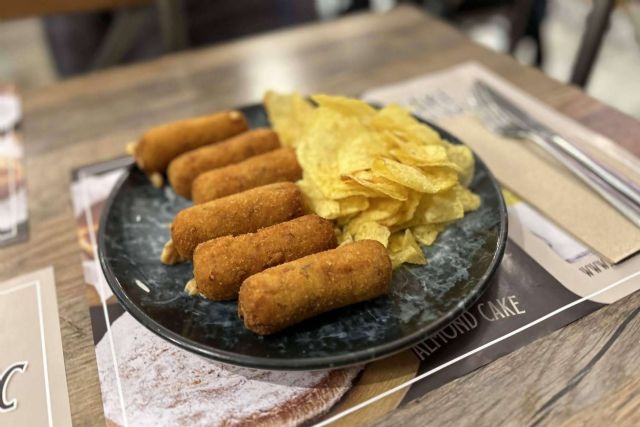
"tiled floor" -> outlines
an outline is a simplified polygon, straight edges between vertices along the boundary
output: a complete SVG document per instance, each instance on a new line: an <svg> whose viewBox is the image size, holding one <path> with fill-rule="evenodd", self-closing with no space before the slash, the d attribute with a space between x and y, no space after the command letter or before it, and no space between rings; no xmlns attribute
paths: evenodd
<svg viewBox="0 0 640 427"><path fill-rule="evenodd" d="M640 44L634 39L633 28L629 17L622 11L617 11L613 14L610 28L605 39L587 89L591 95L606 102L640 119ZM567 80L570 73L569 66L573 63L562 59L567 55L573 56L578 47L579 39L588 11L588 6L582 1L553 0L551 4L552 8L551 14L552 18L547 22L545 30L545 42L550 45L549 56L545 71L549 74L563 81Z"/></svg>
<svg viewBox="0 0 640 427"><path fill-rule="evenodd" d="M587 91L593 96L633 116L640 118L640 45L635 41L630 20L622 11L615 11L612 24L604 42L599 59L594 69ZM25 19L0 23L0 83L12 83L21 88L36 88L53 82L56 78L38 19ZM573 63L589 8L588 3L582 0L549 0L548 18L543 29L547 55L544 70L550 75L562 81L567 81ZM482 43L502 51L506 45L506 22L499 19L492 19L487 22L476 25L469 30L470 36ZM517 53L518 58L526 62L531 55L531 50L524 44Z"/></svg>
<svg viewBox="0 0 640 427"><path fill-rule="evenodd" d="M611 25L602 45L599 57L594 67L587 89L589 94L635 117L640 118L640 46L634 38L633 29L630 19L623 11L618 10L613 13ZM561 81L568 81L589 10L589 3L582 0L549 0L548 16L543 29L543 36L546 49L546 56L543 68L546 73ZM506 20L492 19L490 21L470 28L468 32L473 39L494 49L504 51L508 43L506 32L508 24ZM532 47L524 44L516 51L516 56L524 62L530 62Z"/></svg>
<svg viewBox="0 0 640 427"><path fill-rule="evenodd" d="M42 86L50 83L56 79L55 74L39 21L35 19L23 19L4 22L0 22L0 84L13 84L21 88L32 88Z"/></svg>

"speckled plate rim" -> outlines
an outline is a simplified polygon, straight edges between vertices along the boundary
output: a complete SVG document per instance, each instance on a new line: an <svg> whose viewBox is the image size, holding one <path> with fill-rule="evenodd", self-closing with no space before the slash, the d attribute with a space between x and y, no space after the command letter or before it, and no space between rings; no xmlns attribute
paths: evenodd
<svg viewBox="0 0 640 427"><path fill-rule="evenodd" d="M105 278L114 294L125 310L150 331L178 347L212 360L232 365L258 369L295 371L308 370L321 370L352 366L370 362L400 352L429 337L448 324L473 305L486 290L490 283L490 279L497 269L503 257L507 241L508 221L507 209L498 183L488 167L474 152L475 162L483 167L496 193L499 206L500 226L496 249L488 268L478 280L475 286L458 304L429 325L399 339L381 344L373 344L371 348L341 355L288 359L274 359L252 356L218 349L192 340L172 331L152 319L130 299L104 256L105 250L105 232L108 215L115 200L135 164L130 165L114 186L106 202L101 216L98 237L98 255ZM444 139L457 143L462 143L459 139L434 124L418 118L436 130ZM241 110L254 108L260 104L255 104L237 108Z"/></svg>

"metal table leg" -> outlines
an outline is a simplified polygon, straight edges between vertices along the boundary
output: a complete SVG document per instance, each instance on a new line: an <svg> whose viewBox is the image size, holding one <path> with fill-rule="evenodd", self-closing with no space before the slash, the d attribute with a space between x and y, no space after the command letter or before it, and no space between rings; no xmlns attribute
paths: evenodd
<svg viewBox="0 0 640 427"><path fill-rule="evenodd" d="M592 9L587 19L586 26L582 39L578 54L573 69L571 79L571 83L582 87L586 85L597 57L605 34L607 29L612 11L615 4L615 0L593 0L593 4Z"/></svg>

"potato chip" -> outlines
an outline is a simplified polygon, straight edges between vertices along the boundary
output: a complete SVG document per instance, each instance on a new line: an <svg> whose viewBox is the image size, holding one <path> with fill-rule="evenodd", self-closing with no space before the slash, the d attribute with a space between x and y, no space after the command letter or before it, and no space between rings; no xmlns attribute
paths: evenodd
<svg viewBox="0 0 640 427"><path fill-rule="evenodd" d="M428 167L438 167L447 168L459 174L463 172L461 168L455 163L450 161L447 156L447 152L444 147L437 145L427 145L419 146L409 143L399 143L398 147L390 150L391 155L400 162L404 164L420 167L424 169Z"/></svg>
<svg viewBox="0 0 640 427"><path fill-rule="evenodd" d="M459 175L455 170L444 167L425 167L421 169L430 184L429 191L424 191L431 194L438 193L451 188L457 184Z"/></svg>
<svg viewBox="0 0 640 427"><path fill-rule="evenodd" d="M338 201L330 199L324 198L321 192L310 182L302 180L298 182L298 185L302 191L305 198L305 202L311 210L320 216L327 219L337 219L340 215L340 205Z"/></svg>
<svg viewBox="0 0 640 427"><path fill-rule="evenodd" d="M373 220L378 220L382 219L387 218L395 214L400 210L402 206L402 202L391 198L375 198L370 200L370 204L369 209L362 214Z"/></svg>
<svg viewBox="0 0 640 427"><path fill-rule="evenodd" d="M422 198L422 194L414 191L410 191L409 197L404 203L402 207L398 213L397 224L401 224L411 220L414 216L418 206Z"/></svg>
<svg viewBox="0 0 640 427"><path fill-rule="evenodd" d="M408 189L397 183L377 175L370 171L359 171L348 176L361 185L370 189L378 193L377 196L387 196L396 200L407 200L409 191Z"/></svg>
<svg viewBox="0 0 640 427"><path fill-rule="evenodd" d="M388 246L390 234L390 229L373 221L363 222L365 223L360 224L353 236L354 240L362 240L369 239L376 240L385 246Z"/></svg>
<svg viewBox="0 0 640 427"><path fill-rule="evenodd" d="M372 170L376 174L390 180L416 191L425 192L429 185L428 181L420 169L388 159L378 159L374 161Z"/></svg>
<svg viewBox="0 0 640 427"><path fill-rule="evenodd" d="M511 206L521 202L521 199L515 194L506 188L502 187L501 190L504 199L507 206Z"/></svg>
<svg viewBox="0 0 640 427"><path fill-rule="evenodd" d="M411 229L415 238L423 245L430 245L434 243L438 235L442 230L445 227L446 223L439 223L435 224L427 224L416 226Z"/></svg>
<svg viewBox="0 0 640 427"><path fill-rule="evenodd" d="M337 135L341 135L348 141L352 135L356 135L364 130L355 119L343 118L339 113L326 109L316 109L312 115L305 132L298 141L296 153L300 164L306 177L308 175L318 184L326 182L340 182L337 162L326 159L334 159L343 142Z"/></svg>
<svg viewBox="0 0 640 427"><path fill-rule="evenodd" d="M372 189L366 187L348 177L343 176L340 180L332 182L329 186L325 186L323 190L327 195L329 197L336 199L341 199L354 196L362 196L370 198L376 197L380 197L380 194Z"/></svg>
<svg viewBox="0 0 640 427"><path fill-rule="evenodd" d="M383 177L419 192L426 193L437 193L448 189L454 186L458 180L458 176L456 172L445 168L435 167L424 170L389 159L377 159L373 165L373 172Z"/></svg>
<svg viewBox="0 0 640 427"><path fill-rule="evenodd" d="M411 165L418 166L440 165L448 161L447 151L445 147L438 145L420 145L409 143L399 143L399 148L393 149L389 152L400 162Z"/></svg>
<svg viewBox="0 0 640 427"><path fill-rule="evenodd" d="M366 197L360 196L352 196L338 201L340 208L340 216L349 216L365 210L369 207L370 202Z"/></svg>
<svg viewBox="0 0 640 427"><path fill-rule="evenodd" d="M344 245L342 244L350 243L354 241L353 237L351 233L345 230L344 231L338 234L337 239L339 245Z"/></svg>
<svg viewBox="0 0 640 427"><path fill-rule="evenodd" d="M474 175L475 165L473 154L469 148L463 145L458 145L450 144L447 148L447 154L451 162L455 163L460 169L460 182L465 186L469 185Z"/></svg>
<svg viewBox="0 0 640 427"><path fill-rule="evenodd" d="M455 189L457 193L456 197L459 199L462 205L465 212L476 210L480 206L481 202L480 197L470 191L465 187L461 185L456 185Z"/></svg>
<svg viewBox="0 0 640 427"><path fill-rule="evenodd" d="M404 263L409 263L422 265L426 264L427 261L422 250L419 246L414 237L410 229L407 230L396 232L389 239L389 243L388 247L393 269Z"/></svg>
<svg viewBox="0 0 640 427"><path fill-rule="evenodd" d="M283 146L291 146L295 147L309 120L309 117L314 110L312 105L298 93L294 93L290 95L282 95L269 90L264 96L264 105L273 127L278 134L280 140Z"/></svg>
<svg viewBox="0 0 640 427"><path fill-rule="evenodd" d="M345 144L342 145L338 154L338 170L341 175L348 175L360 171L366 171L371 169L374 159L387 155L389 150L385 141L378 137L374 132L363 132Z"/></svg>
<svg viewBox="0 0 640 427"><path fill-rule="evenodd" d="M320 94L311 97L314 102L320 107L325 107L345 115L359 118L360 120L373 116L377 111L369 104L360 100L339 96L331 96Z"/></svg>
<svg viewBox="0 0 640 427"><path fill-rule="evenodd" d="M356 232L361 224L374 221L382 224L384 221L394 217L402 207L402 202L393 199L383 198L379 198L375 199L370 199L370 203L368 209L353 217L346 226L346 229L352 233Z"/></svg>
<svg viewBox="0 0 640 427"><path fill-rule="evenodd" d="M326 219L336 219L340 217L340 205L338 201L327 199L318 199L308 198L307 202L312 211L318 215Z"/></svg>
<svg viewBox="0 0 640 427"><path fill-rule="evenodd" d="M265 95L265 103L270 119L285 145L295 145L298 160L303 170L303 179L298 182L309 208L324 218L334 220L339 244L364 239L377 240L387 247L394 268L405 263L424 264L426 260L418 242L423 245L431 245L448 224L480 206L480 198L467 188L474 174L474 156L466 146L449 144L434 130L413 117L408 110L396 105L390 105L379 110L360 100L326 95L313 95L314 106L298 94L280 95L271 92Z"/></svg>
<svg viewBox="0 0 640 427"><path fill-rule="evenodd" d="M409 221L411 221L419 204L423 194L414 191L410 191L410 195L408 199L401 204L399 209L392 215L379 221L381 224L390 228L392 232L398 230L409 228L403 224Z"/></svg>
<svg viewBox="0 0 640 427"><path fill-rule="evenodd" d="M431 201L426 211L426 216L425 218L427 223L438 223L447 222L462 218L464 214L464 209L462 203L457 197L457 193L455 189L439 194L431 195Z"/></svg>
<svg viewBox="0 0 640 427"><path fill-rule="evenodd" d="M371 121L371 126L375 129L382 131L388 130L406 142L414 142L420 145L425 144L442 144L443 142L437 132L419 122L411 115L409 111L395 104L391 104L379 110L375 116Z"/></svg>

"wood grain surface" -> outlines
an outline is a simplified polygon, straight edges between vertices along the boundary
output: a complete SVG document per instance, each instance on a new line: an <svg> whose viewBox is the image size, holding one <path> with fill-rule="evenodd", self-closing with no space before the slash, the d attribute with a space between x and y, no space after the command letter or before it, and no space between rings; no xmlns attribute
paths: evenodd
<svg viewBox="0 0 640 427"><path fill-rule="evenodd" d="M4 20L53 14L73 13L129 7L151 4L151 0L21 0L19 1L3 1L0 5L0 20Z"/></svg>
<svg viewBox="0 0 640 427"><path fill-rule="evenodd" d="M25 129L31 236L30 241L0 250L0 280L49 265L55 266L65 360L73 420L76 426L104 425L98 378L77 240L69 192L70 169L121 155L127 142L138 137L144 129L163 122L257 101L266 89L297 90L308 93L323 91L355 96L369 88L401 80L469 60L476 60L546 103L640 154L640 123L570 87L543 75L539 70L519 65L511 58L487 50L467 40L463 34L411 7L400 7L386 14L363 14L327 23L315 24L161 58L145 64L123 67L78 78L24 94ZM637 424L640 401L640 374L638 357L640 346L640 295L636 294L597 312L561 330L437 390L385 418L380 425L442 425L597 424L597 420Z"/></svg>
<svg viewBox="0 0 640 427"><path fill-rule="evenodd" d="M405 383L415 377L420 364L419 358L409 349L390 357L367 364L354 385L338 404L328 413L326 417L331 417L372 398L390 389ZM331 426L340 427L358 427L368 425L397 408L409 388L405 388L376 402L335 421Z"/></svg>
<svg viewBox="0 0 640 427"><path fill-rule="evenodd" d="M432 392L420 399L411 402L377 423L376 427L435 425L471 425L490 426L499 425L556 426L560 425L609 426L640 426L640 380L638 356L640 344L640 293L636 293L623 300L598 311L487 365Z"/></svg>

